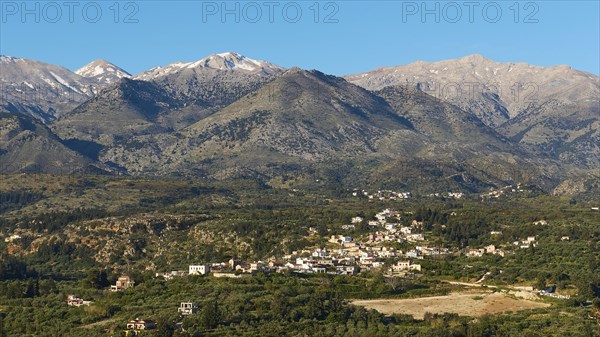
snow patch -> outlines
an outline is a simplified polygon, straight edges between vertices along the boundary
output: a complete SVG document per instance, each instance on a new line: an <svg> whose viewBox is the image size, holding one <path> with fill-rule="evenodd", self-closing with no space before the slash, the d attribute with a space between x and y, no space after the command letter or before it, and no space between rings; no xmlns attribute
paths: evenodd
<svg viewBox="0 0 600 337"><path fill-rule="evenodd" d="M62 85L78 93L82 93L83 92L79 89L72 86L66 81L62 78L53 72L51 70L50 73L55 79L57 81Z"/></svg>

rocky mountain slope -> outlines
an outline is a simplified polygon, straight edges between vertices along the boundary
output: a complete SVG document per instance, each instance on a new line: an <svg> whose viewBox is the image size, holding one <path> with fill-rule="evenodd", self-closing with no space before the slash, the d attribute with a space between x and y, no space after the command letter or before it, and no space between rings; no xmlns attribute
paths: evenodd
<svg viewBox="0 0 600 337"><path fill-rule="evenodd" d="M45 122L51 122L98 94L102 89L124 77L131 77L126 71L108 62L101 60L97 60L73 72L65 68L37 61L7 56L0 56L0 111L24 114Z"/></svg>
<svg viewBox="0 0 600 337"><path fill-rule="evenodd" d="M52 129L64 139L79 139L96 142L107 145L113 144L121 139L140 134L157 132L163 130L155 123L160 113L176 107L178 103L154 83L124 78L112 86L102 91L96 96L73 110L51 125Z"/></svg>
<svg viewBox="0 0 600 337"><path fill-rule="evenodd" d="M293 68L259 89L176 133L148 134L135 136L106 148L101 157L103 161L116 163L131 173L169 174L173 172L214 177L250 177L268 181L278 176L285 176L289 179L305 179L309 176L349 184L358 182L407 186L441 184L453 188L466 187L472 190L517 179L512 174L531 166L535 157L489 128L475 117L453 106L413 89L397 88L393 91L372 93L335 76ZM531 178L538 178L544 174L530 170ZM425 176L431 181L425 183L414 178Z"/></svg>
<svg viewBox="0 0 600 337"><path fill-rule="evenodd" d="M0 151L1 173L27 172L38 173L69 174L75 172L83 172L87 171L99 173L105 171L106 167L85 156L80 153L69 148L45 126L31 117L8 113L0 113Z"/></svg>
<svg viewBox="0 0 600 337"><path fill-rule="evenodd" d="M472 55L460 59L435 62L417 62L402 66L380 68L367 73L345 76L347 80L371 90L379 90L388 86L400 85L417 88L426 93L458 106L478 117L486 124L505 136L564 162L573 162L588 169L600 164L600 152L598 148L598 124L600 120L600 77L565 66L543 67L534 66L524 63L502 63L491 60L479 55Z"/></svg>
<svg viewBox="0 0 600 337"><path fill-rule="evenodd" d="M76 74L65 68L37 61L7 56L0 56L0 111L25 114L43 121L51 121L65 112L71 110L95 95L98 89L95 81Z"/></svg>

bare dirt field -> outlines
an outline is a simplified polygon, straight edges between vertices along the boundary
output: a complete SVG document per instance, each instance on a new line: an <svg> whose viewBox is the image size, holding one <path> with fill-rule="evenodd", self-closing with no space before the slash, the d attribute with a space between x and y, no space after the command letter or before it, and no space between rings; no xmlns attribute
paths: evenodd
<svg viewBox="0 0 600 337"><path fill-rule="evenodd" d="M423 319L425 312L436 313L456 313L462 316L481 316L487 314L491 314L548 307L549 304L522 299L514 299L501 292L460 292L442 296L407 299L356 300L351 302L352 304L365 307L368 309L374 309L384 314L406 314L411 315L416 319Z"/></svg>

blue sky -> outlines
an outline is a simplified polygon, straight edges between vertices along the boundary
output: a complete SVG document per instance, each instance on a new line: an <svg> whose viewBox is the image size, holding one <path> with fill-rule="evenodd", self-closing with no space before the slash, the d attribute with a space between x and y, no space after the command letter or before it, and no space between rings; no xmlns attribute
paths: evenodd
<svg viewBox="0 0 600 337"><path fill-rule="evenodd" d="M106 59L133 73L177 61L194 61L213 53L236 51L252 58L266 60L286 67L297 66L338 75L367 71L381 66L406 64L418 60L435 61L479 53L498 62L524 62L544 66L564 64L596 74L600 73L600 1L519 1L515 7L515 1L474 1L475 5L466 5L469 1L320 1L315 5L316 1L119 1L115 7L115 1L80 1L76 6L67 1L0 1L0 54L34 59L64 66L73 70L95 59Z"/></svg>

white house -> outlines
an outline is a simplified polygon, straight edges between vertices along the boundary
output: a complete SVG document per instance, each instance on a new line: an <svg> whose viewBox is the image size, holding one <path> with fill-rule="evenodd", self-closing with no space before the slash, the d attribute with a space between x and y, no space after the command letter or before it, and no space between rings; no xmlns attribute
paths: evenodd
<svg viewBox="0 0 600 337"><path fill-rule="evenodd" d="M193 314L197 312L198 311L198 307L192 302L181 302L179 309L178 307L178 311L181 315L185 316Z"/></svg>
<svg viewBox="0 0 600 337"><path fill-rule="evenodd" d="M127 329L130 330L143 330L152 329L156 328L156 324L154 321L148 320L140 320L139 318L135 318L137 319L128 322L127 325Z"/></svg>
<svg viewBox="0 0 600 337"><path fill-rule="evenodd" d="M364 219L362 217L358 216L357 217L353 217L351 220L352 223L355 224L361 223Z"/></svg>
<svg viewBox="0 0 600 337"><path fill-rule="evenodd" d="M412 233L412 231L411 227L401 227L400 230L400 232L407 235Z"/></svg>
<svg viewBox="0 0 600 337"><path fill-rule="evenodd" d="M8 242L12 242L16 240L21 239L21 236L19 235L13 234L15 235L8 236L10 237L5 238L5 242L10 243Z"/></svg>
<svg viewBox="0 0 600 337"><path fill-rule="evenodd" d="M424 239L424 238L423 234L419 233L415 234L410 234L406 235L406 238L407 240L412 242L417 241L423 241Z"/></svg>
<svg viewBox="0 0 600 337"><path fill-rule="evenodd" d="M65 302L70 306L74 306L78 307L81 306L88 306L94 302L90 301L86 301L73 295L68 295L67 299Z"/></svg>
<svg viewBox="0 0 600 337"><path fill-rule="evenodd" d="M368 220L368 225L372 227L376 227L380 224L379 222L374 220L370 220L369 222Z"/></svg>
<svg viewBox="0 0 600 337"><path fill-rule="evenodd" d="M210 266L206 265L190 265L189 268L189 275L205 275L209 273L210 271Z"/></svg>
<svg viewBox="0 0 600 337"><path fill-rule="evenodd" d="M484 249L471 249L467 251L466 256L471 257L479 257L483 256L483 254L487 251Z"/></svg>
<svg viewBox="0 0 600 337"><path fill-rule="evenodd" d="M321 257L319 258L327 257L328 255L328 253L326 249L315 249L312 253L311 255L314 257Z"/></svg>
<svg viewBox="0 0 600 337"><path fill-rule="evenodd" d="M332 235L329 241L329 242L333 243L337 243L343 245L352 242L352 238L351 237L347 237L340 235Z"/></svg>
<svg viewBox="0 0 600 337"><path fill-rule="evenodd" d="M490 245L485 247L484 248L486 253L491 254L495 254L493 253L497 250L496 249L495 245Z"/></svg>
<svg viewBox="0 0 600 337"><path fill-rule="evenodd" d="M395 273L411 270L421 271L421 265L419 264L412 264L412 262L408 260L406 261L398 261L397 264L396 264L391 267L391 271Z"/></svg>

